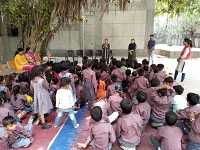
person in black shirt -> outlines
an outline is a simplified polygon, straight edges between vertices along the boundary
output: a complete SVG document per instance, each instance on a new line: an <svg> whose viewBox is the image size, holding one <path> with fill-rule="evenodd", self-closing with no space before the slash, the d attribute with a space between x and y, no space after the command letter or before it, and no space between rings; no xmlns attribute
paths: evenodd
<svg viewBox="0 0 200 150"><path fill-rule="evenodd" d="M131 60L135 59L136 57L136 44L134 39L131 39L131 42L128 47L128 59Z"/></svg>
<svg viewBox="0 0 200 150"><path fill-rule="evenodd" d="M110 43L109 45L107 37L104 41L103 45L102 43L103 55L103 59L105 59L108 65L109 62L110 52Z"/></svg>

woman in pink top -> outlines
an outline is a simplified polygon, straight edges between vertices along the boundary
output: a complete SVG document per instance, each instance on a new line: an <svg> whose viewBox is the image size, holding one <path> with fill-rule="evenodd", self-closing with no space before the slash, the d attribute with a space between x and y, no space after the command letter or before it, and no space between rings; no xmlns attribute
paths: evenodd
<svg viewBox="0 0 200 150"><path fill-rule="evenodd" d="M26 50L25 56L26 60L30 63L28 64L35 65L39 65L39 64L38 60L37 62L35 57L33 51L30 47L27 47Z"/></svg>

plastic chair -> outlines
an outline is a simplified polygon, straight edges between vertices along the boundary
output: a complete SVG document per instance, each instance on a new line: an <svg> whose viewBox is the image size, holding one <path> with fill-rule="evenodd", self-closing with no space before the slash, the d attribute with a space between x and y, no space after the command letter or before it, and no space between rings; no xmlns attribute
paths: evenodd
<svg viewBox="0 0 200 150"><path fill-rule="evenodd" d="M72 57L74 62L74 54L75 54L74 50L68 50L65 54L65 61L69 59L69 57Z"/></svg>
<svg viewBox="0 0 200 150"><path fill-rule="evenodd" d="M110 50L110 57L114 57L114 54L112 50Z"/></svg>
<svg viewBox="0 0 200 150"><path fill-rule="evenodd" d="M78 57L81 57L82 59L83 55L83 50L76 50L74 54L74 60L76 57L78 62Z"/></svg>
<svg viewBox="0 0 200 150"><path fill-rule="evenodd" d="M26 70L21 70L16 68L15 61L13 60L8 60L10 61L6 61L8 68L11 72L19 74L23 73L27 73L28 75L28 71Z"/></svg>
<svg viewBox="0 0 200 150"><path fill-rule="evenodd" d="M12 73L10 72L4 72L4 68L1 62L0 64L0 73L1 71L0 75L3 76L10 75Z"/></svg>
<svg viewBox="0 0 200 150"><path fill-rule="evenodd" d="M36 60L40 62L42 64L46 62L45 60L42 60L39 53L35 53Z"/></svg>
<svg viewBox="0 0 200 150"><path fill-rule="evenodd" d="M93 60L93 50L85 50L85 56L90 57L92 57Z"/></svg>
<svg viewBox="0 0 200 150"><path fill-rule="evenodd" d="M95 60L96 58L97 57L101 57L101 59L103 54L102 50L96 50L95 53Z"/></svg>

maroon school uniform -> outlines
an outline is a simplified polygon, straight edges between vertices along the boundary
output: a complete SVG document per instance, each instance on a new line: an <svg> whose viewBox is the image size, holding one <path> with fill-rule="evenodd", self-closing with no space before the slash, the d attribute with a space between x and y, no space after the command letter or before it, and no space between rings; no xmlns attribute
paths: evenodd
<svg viewBox="0 0 200 150"><path fill-rule="evenodd" d="M21 110L25 109L25 105L27 102L27 100L25 96L21 94L17 94L16 96L17 98L15 101L15 97L13 94L11 97L11 103L12 105L14 110Z"/></svg>
<svg viewBox="0 0 200 150"><path fill-rule="evenodd" d="M111 78L110 74L104 71L101 73L101 80L105 82L107 87L109 84L110 86Z"/></svg>
<svg viewBox="0 0 200 150"><path fill-rule="evenodd" d="M13 108L10 104L6 103L4 103L3 106L0 107L0 127L2 127L3 126L2 121L5 117L10 116L11 116L15 117Z"/></svg>
<svg viewBox="0 0 200 150"><path fill-rule="evenodd" d="M7 98L10 99L11 97L11 93L8 87L4 86L5 85L0 85L0 91L4 91L7 95Z"/></svg>
<svg viewBox="0 0 200 150"><path fill-rule="evenodd" d="M12 90L14 86L19 85L20 87L20 83L16 82L17 81L12 81Z"/></svg>
<svg viewBox="0 0 200 150"><path fill-rule="evenodd" d="M113 70L112 73L113 75L114 73L117 77L117 82L123 82L121 81L126 80L126 76L125 71L120 68L117 68Z"/></svg>
<svg viewBox="0 0 200 150"><path fill-rule="evenodd" d="M124 141L130 143L134 143L139 140L142 132L142 118L137 114L131 113L127 115L123 114L122 114L117 121L117 126L116 135Z"/></svg>
<svg viewBox="0 0 200 150"><path fill-rule="evenodd" d="M179 120L185 120L185 125L187 125L188 127L192 127L190 126L191 124L191 123L189 119L189 114L192 112L197 112L195 113L200 114L200 106L198 105L194 105L196 106L190 106L182 110L177 110L176 113L178 117Z"/></svg>
<svg viewBox="0 0 200 150"><path fill-rule="evenodd" d="M152 108L154 103L153 101L151 92L152 94L153 90L154 92L153 87L149 87L151 88L147 88L144 92L147 94L147 98L146 102L149 103L149 104Z"/></svg>
<svg viewBox="0 0 200 150"><path fill-rule="evenodd" d="M192 122L191 127L191 131L188 135L189 139L193 142L198 143L200 143L200 115L197 115L196 120Z"/></svg>
<svg viewBox="0 0 200 150"><path fill-rule="evenodd" d="M23 89L29 88L30 87L28 83L23 81L21 82L20 83L20 87Z"/></svg>
<svg viewBox="0 0 200 150"><path fill-rule="evenodd" d="M10 146L11 145L15 143L20 137L25 137L31 139L32 137L32 135L28 132L27 131L24 127L18 124L17 125L16 130L12 131L4 130L4 131L0 136L0 144L2 144L5 150L9 150Z"/></svg>
<svg viewBox="0 0 200 150"><path fill-rule="evenodd" d="M109 103L103 101L99 101L95 103L94 102L94 107L97 106L99 106L102 110L102 119L106 121L108 121L108 118L107 117L112 114L111 108Z"/></svg>
<svg viewBox="0 0 200 150"><path fill-rule="evenodd" d="M155 75L154 71L151 71L149 74L149 81L151 81L154 77L154 73Z"/></svg>
<svg viewBox="0 0 200 150"><path fill-rule="evenodd" d="M132 97L134 97L137 93L139 90L143 91L149 87L149 81L143 76L139 76L139 77L135 79L133 85L131 87Z"/></svg>
<svg viewBox="0 0 200 150"><path fill-rule="evenodd" d="M104 120L100 120L102 121L92 123L90 127L90 136L93 141L94 139L94 143L96 150L107 150L108 148L109 142L112 143L114 143L116 140L116 138L114 130L111 124L110 123L106 123Z"/></svg>
<svg viewBox="0 0 200 150"><path fill-rule="evenodd" d="M162 71L160 71L154 74L154 78L156 78L161 82L163 82L165 80L166 76L164 72Z"/></svg>
<svg viewBox="0 0 200 150"><path fill-rule="evenodd" d="M117 84L115 83L113 83L107 87L107 90L106 95L108 98L113 95L114 95L115 87Z"/></svg>
<svg viewBox="0 0 200 150"><path fill-rule="evenodd" d="M122 110L120 106L120 103L123 98L119 96L119 93L118 93L114 94L114 95L109 97L108 102L110 104L112 112L118 112L120 115L122 112Z"/></svg>
<svg viewBox="0 0 200 150"><path fill-rule="evenodd" d="M161 128L160 126L154 136L156 140L161 140L161 149L164 150L182 150L181 144L181 140L183 135L182 131L177 127L175 126L162 126Z"/></svg>
<svg viewBox="0 0 200 150"><path fill-rule="evenodd" d="M154 90L152 93L152 98L154 102L154 107L153 105L152 113L154 116L155 117L158 119L163 120L165 117L166 112L169 111L169 108L173 99L175 95L176 94L174 89L171 89L170 93L171 92L169 96L164 96L160 97L157 93L157 91L159 88L160 87L156 87L152 89Z"/></svg>
<svg viewBox="0 0 200 150"><path fill-rule="evenodd" d="M83 87L81 85L77 85L76 90L76 96L77 100L84 100Z"/></svg>
<svg viewBox="0 0 200 150"><path fill-rule="evenodd" d="M130 76L128 76L126 80L127 82L127 87L131 87L133 85L134 81L132 80L136 77Z"/></svg>
<svg viewBox="0 0 200 150"><path fill-rule="evenodd" d="M135 111L138 115L140 115L143 120L142 125L143 123L143 127L144 125L145 127L148 122L150 118L151 110L151 109L150 105L146 102L142 103L140 103L136 106Z"/></svg>

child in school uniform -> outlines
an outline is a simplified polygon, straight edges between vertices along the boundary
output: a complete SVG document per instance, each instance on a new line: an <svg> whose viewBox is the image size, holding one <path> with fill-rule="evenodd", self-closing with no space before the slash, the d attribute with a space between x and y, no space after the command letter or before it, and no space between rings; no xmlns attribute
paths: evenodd
<svg viewBox="0 0 200 150"><path fill-rule="evenodd" d="M155 134L153 135L152 133L150 136L151 142L152 142L155 149L170 150L182 150L181 143L181 141L183 134L179 128L175 126L176 123L178 119L177 115L172 111L170 111L166 113L165 118L167 125L165 126L159 127ZM194 149L189 149L192 150Z"/></svg>
<svg viewBox="0 0 200 150"><path fill-rule="evenodd" d="M149 103L150 106L153 107L154 103L152 98L152 94L151 93L153 92L153 88L155 87L159 87L160 86L160 82L157 78L153 78L150 83L151 87L147 88L145 91L147 94L147 98L146 102Z"/></svg>
<svg viewBox="0 0 200 150"><path fill-rule="evenodd" d="M131 70L127 69L126 72L126 80L128 89L132 86L134 81L133 80L135 77L131 75Z"/></svg>
<svg viewBox="0 0 200 150"><path fill-rule="evenodd" d="M69 78L67 77L63 77L62 79L61 77L60 83L61 89L58 90L56 94L56 102L57 114L54 125L55 128L59 126L60 122L61 118L62 120L63 113L67 113L69 116L72 122L74 128L78 128L79 124L77 124L77 121L74 115L74 111L73 109L74 105L74 101L73 100L71 91L69 89L70 82L71 82Z"/></svg>
<svg viewBox="0 0 200 150"><path fill-rule="evenodd" d="M200 98L198 94L194 93L188 93L187 96L188 107L182 110L177 110L176 113L178 117L179 121L180 122L176 125L179 127L180 127L183 132L183 133L188 134L190 132L191 124L190 120L189 115L191 112L195 112L197 116L198 115L200 114L200 106L198 105Z"/></svg>
<svg viewBox="0 0 200 150"><path fill-rule="evenodd" d="M142 131L142 119L138 114L132 113L132 103L128 100L124 99L120 102L120 106L122 110L122 115L118 118L117 123L116 135L117 135L119 143L120 143L120 147L124 150L128 149L133 150L134 150L136 146L140 143L140 139Z"/></svg>
<svg viewBox="0 0 200 150"><path fill-rule="evenodd" d="M112 81L110 85L107 87L106 96L108 98L113 95L114 95L115 87L117 85L116 81L117 83L117 76L114 74L112 74L111 77L111 81Z"/></svg>
<svg viewBox="0 0 200 150"><path fill-rule="evenodd" d="M18 75L18 80L20 84L21 89L29 88L30 87L27 81L28 81L28 76L23 73Z"/></svg>
<svg viewBox="0 0 200 150"><path fill-rule="evenodd" d="M133 85L131 86L132 100L134 104L138 104L137 100L136 99L137 92L140 90L142 91L146 90L149 86L149 82L144 76L144 71L143 69L139 69L138 72L139 77L137 77L134 81Z"/></svg>
<svg viewBox="0 0 200 150"><path fill-rule="evenodd" d="M195 112L191 112L189 115L190 121L192 122L191 125L191 130L189 134L188 133L189 142L187 144L186 150L199 150L200 148L200 127L199 129L200 125L199 127L200 121L200 115Z"/></svg>
<svg viewBox="0 0 200 150"><path fill-rule="evenodd" d="M101 98L105 98L106 96L106 87L105 82L101 80L101 73L100 72L96 72L97 87L96 99Z"/></svg>
<svg viewBox="0 0 200 150"><path fill-rule="evenodd" d="M136 105L134 112L141 116L143 120L142 124L143 126L143 132L145 129L146 125L148 122L150 118L151 110L151 106L146 102L147 96L147 94L146 93L142 91L138 91L137 96L138 97L136 97L139 103L140 104Z"/></svg>
<svg viewBox="0 0 200 150"><path fill-rule="evenodd" d="M2 95L0 91L0 134L4 131L4 127L2 123L3 119L7 116L11 116L15 117L15 116L14 113L15 115L13 107L8 103L6 103L1 95Z"/></svg>
<svg viewBox="0 0 200 150"><path fill-rule="evenodd" d="M95 98L95 94L97 90L96 77L95 72L91 69L93 62L92 64L92 60L88 59L84 65L86 66L86 70L85 68L82 72L83 76L83 80L84 84L83 87L84 91L84 95L86 99L88 102L88 108L89 112L91 110L92 100L96 99Z"/></svg>
<svg viewBox="0 0 200 150"><path fill-rule="evenodd" d="M121 100L123 99L120 95L120 94L122 91L122 86L120 85L116 85L115 88L114 95L110 96L108 100L109 105L110 104L112 112L118 112L120 115L122 112L120 105Z"/></svg>
<svg viewBox="0 0 200 150"><path fill-rule="evenodd" d="M42 129L48 129L52 127L51 125L47 125L45 122L45 119L44 114L48 113L50 109L52 109L53 108L49 94L48 89L49 91L49 85L44 74L45 70L45 68L41 66L34 66L32 69L31 74L31 78L30 76L31 82L31 88L34 92L34 113L37 113L39 118L42 125Z"/></svg>
<svg viewBox="0 0 200 150"><path fill-rule="evenodd" d="M6 87L5 77L4 76L0 76L0 93L2 91L6 92L8 100L9 99L11 98L11 94L9 89L7 88L9 87Z"/></svg>
<svg viewBox="0 0 200 150"><path fill-rule="evenodd" d="M105 65L103 65L102 68L101 78L106 84L106 89L108 85L109 86L111 82L111 76L108 72L107 70L107 66Z"/></svg>
<svg viewBox="0 0 200 150"><path fill-rule="evenodd" d="M151 64L150 69L149 78L149 82L152 80L156 71L156 67L158 67L154 64Z"/></svg>
<svg viewBox="0 0 200 150"><path fill-rule="evenodd" d="M175 95L175 90L171 87L167 85L163 85L163 86L153 88L152 97L154 104L152 109L151 120L151 124L154 128L155 127L163 126L165 122L165 117L166 111L167 113L169 109L172 101ZM166 93L169 91L169 94Z"/></svg>
<svg viewBox="0 0 200 150"><path fill-rule="evenodd" d="M180 85L175 85L177 86L173 86L174 90L175 90L176 94L174 97L172 102L171 105L172 110L176 113L177 110L182 110L186 108L187 106L188 108L187 103L187 101L185 97L181 95L184 91L184 88Z"/></svg>
<svg viewBox="0 0 200 150"><path fill-rule="evenodd" d="M27 113L26 110L26 105L28 105L27 99L26 99L25 95L22 94L21 87L18 85L17 85L13 87L13 95L11 97L11 105L12 105L15 112L18 117L18 118L22 119L26 114Z"/></svg>
<svg viewBox="0 0 200 150"><path fill-rule="evenodd" d="M12 150L10 149L15 148L28 147L32 142L33 144L34 138L32 136L32 128L33 128L32 124L29 124L25 126L24 127L19 124L17 124L15 118L12 116L8 116L3 119L2 123L5 129L1 135L0 136L0 144L2 144L4 149L5 150Z"/></svg>
<svg viewBox="0 0 200 150"><path fill-rule="evenodd" d="M168 86L173 87L173 83L174 81L172 77L170 76L168 76L168 78L167 76L163 82L163 84L170 85Z"/></svg>
<svg viewBox="0 0 200 150"><path fill-rule="evenodd" d="M86 148L91 142L93 149L98 150L111 150L112 146L112 142L113 144L116 140L116 136L113 128L111 124L102 119L102 113L103 115L102 109L98 106L96 106L91 110L90 114L92 118L94 121L90 126L90 135L85 143L78 143L78 147L82 148Z"/></svg>
<svg viewBox="0 0 200 150"><path fill-rule="evenodd" d="M125 71L121 69L122 63L121 61L117 61L116 67L112 72L111 74L115 74L117 77L117 84L122 85L122 81L126 80L126 76Z"/></svg>
<svg viewBox="0 0 200 150"><path fill-rule="evenodd" d="M164 80L165 80L166 76L166 75L163 70L164 69L164 65L162 64L158 64L157 67L157 71L154 75L154 79L155 78L159 79L161 85L162 85Z"/></svg>
<svg viewBox="0 0 200 150"><path fill-rule="evenodd" d="M79 109L84 106L85 106L86 103L83 90L82 82L81 78L79 79L78 77L78 81L77 79L75 84L76 88L76 94L77 92L76 96L77 100L75 104L77 109Z"/></svg>

